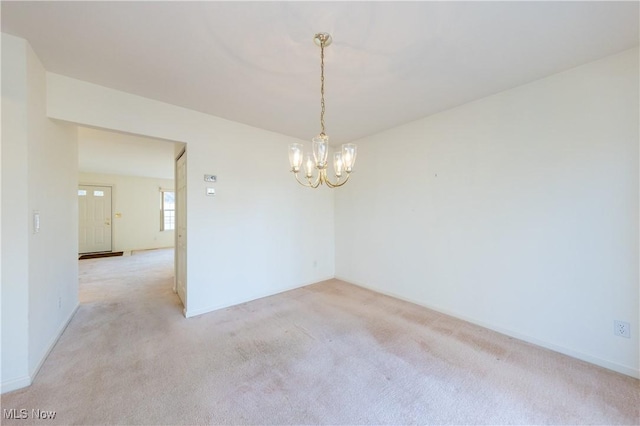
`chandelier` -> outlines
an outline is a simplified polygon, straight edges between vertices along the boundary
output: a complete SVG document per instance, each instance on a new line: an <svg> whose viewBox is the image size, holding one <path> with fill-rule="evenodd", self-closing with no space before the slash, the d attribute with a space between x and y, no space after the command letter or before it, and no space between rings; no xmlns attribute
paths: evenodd
<svg viewBox="0 0 640 426"><path fill-rule="evenodd" d="M332 43L331 35L327 33L319 33L314 36L314 42L320 47L321 67L321 106L320 119L321 133L312 139L312 153L303 154L303 145L299 143L289 144L289 158L291 169L296 179L301 185L312 188L317 188L320 184L325 184L331 188L340 187L348 181L354 165L357 151L356 145L351 143L342 145L341 151L333 153L333 167L336 181L330 181L327 175L329 146L328 137L325 133L325 126L324 117L325 111L324 88L324 49ZM304 164L304 177L302 181L298 174ZM318 170L314 178L314 169Z"/></svg>

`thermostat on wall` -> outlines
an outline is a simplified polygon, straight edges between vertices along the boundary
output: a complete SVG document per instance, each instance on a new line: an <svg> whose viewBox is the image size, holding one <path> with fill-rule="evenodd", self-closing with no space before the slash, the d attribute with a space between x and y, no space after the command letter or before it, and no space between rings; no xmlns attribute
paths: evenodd
<svg viewBox="0 0 640 426"><path fill-rule="evenodd" d="M215 188L211 187L207 187L206 190L206 195L209 196L215 196Z"/></svg>
<svg viewBox="0 0 640 426"><path fill-rule="evenodd" d="M204 177L204 181L207 182L216 182L216 176L214 175L205 174Z"/></svg>

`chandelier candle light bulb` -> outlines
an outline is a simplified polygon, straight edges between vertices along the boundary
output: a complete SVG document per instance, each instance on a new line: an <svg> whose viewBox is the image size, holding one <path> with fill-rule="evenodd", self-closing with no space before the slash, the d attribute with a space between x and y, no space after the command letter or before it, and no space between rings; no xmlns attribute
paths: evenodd
<svg viewBox="0 0 640 426"><path fill-rule="evenodd" d="M341 152L338 152L334 153L334 169L336 177L339 178L342 176L343 168L343 163L342 154Z"/></svg>
<svg viewBox="0 0 640 426"><path fill-rule="evenodd" d="M357 148L355 144L344 144L342 147L342 156L344 164L345 170L347 173L351 173L356 158Z"/></svg>
<svg viewBox="0 0 640 426"><path fill-rule="evenodd" d="M327 167L329 148L329 139L325 132L324 115L325 111L324 88L324 48L332 43L331 35L327 33L317 33L314 37L314 41L321 49L321 110L320 117L321 133L312 139L312 153L304 154L304 165L306 182L300 180L298 174L303 163L303 145L299 143L289 145L289 158L291 170L300 184L307 187L316 188L323 183L332 188L342 186L348 181L354 165L357 151L356 145L351 143L342 145L341 151L333 153L333 163L336 182L331 182L327 176ZM318 169L317 176L313 177L314 169ZM341 179L346 171L346 178Z"/></svg>
<svg viewBox="0 0 640 426"><path fill-rule="evenodd" d="M312 145L313 153L315 160L316 168L321 169L326 167L327 160L328 156L328 138L325 134L321 134L316 137L312 139Z"/></svg>
<svg viewBox="0 0 640 426"><path fill-rule="evenodd" d="M305 167L306 177L309 179L313 177L313 170L315 166L313 158L311 154L307 153L305 157Z"/></svg>
<svg viewBox="0 0 640 426"><path fill-rule="evenodd" d="M289 158L293 173L299 172L303 159L303 145L299 143L294 143L289 146Z"/></svg>

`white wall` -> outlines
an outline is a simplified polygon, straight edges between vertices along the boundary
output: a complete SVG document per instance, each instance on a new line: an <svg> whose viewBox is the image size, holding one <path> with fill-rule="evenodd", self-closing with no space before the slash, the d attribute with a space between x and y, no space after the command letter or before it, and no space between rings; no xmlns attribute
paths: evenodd
<svg viewBox="0 0 640 426"><path fill-rule="evenodd" d="M336 192L336 275L342 279L442 311L636 377L639 369L638 213L638 147L639 143L638 52L634 49L357 141L359 145L357 172L343 191ZM631 339L613 336L613 319L631 322Z"/></svg>
<svg viewBox="0 0 640 426"><path fill-rule="evenodd" d="M28 362L28 257L29 215L27 169L28 162L27 151L27 76L26 41L2 34L2 157L2 189L1 194L3 207L2 218L2 291L2 325L1 381L3 392L30 384Z"/></svg>
<svg viewBox="0 0 640 426"><path fill-rule="evenodd" d="M187 143L187 226L188 279L186 315L191 316L334 277L333 192L325 188L315 191L299 186L288 171L287 145L296 139L167 104L54 74L48 73L48 116L84 125ZM203 174L215 174L218 178L215 197L206 197Z"/></svg>
<svg viewBox="0 0 640 426"><path fill-rule="evenodd" d="M160 231L160 219L161 197L160 188L169 189L174 189L174 181L170 179L149 178L134 176L127 176L91 173L79 173L79 184L84 185L101 185L112 186L112 211L114 215L112 219L112 251L122 251L139 250L168 247L174 247L174 230ZM115 216L119 213L120 217Z"/></svg>
<svg viewBox="0 0 640 426"><path fill-rule="evenodd" d="M28 92L28 176L29 212L38 211L40 215L40 232L29 234L29 368L32 379L78 306L78 280L77 253L78 249L77 188L77 135L75 126L53 121L46 117L46 84L45 69L29 46L27 50Z"/></svg>
<svg viewBox="0 0 640 426"><path fill-rule="evenodd" d="M78 127L78 168L80 172L109 174L114 175L148 177L153 177L173 180L175 163L175 149L183 149L184 144L161 140L154 138L148 138L127 134L84 127Z"/></svg>
<svg viewBox="0 0 640 426"><path fill-rule="evenodd" d="M45 115L46 78L44 69L28 44L23 40L2 34L2 108L2 171L3 177L2 197L4 206L11 206L3 215L2 302L2 392L29 385L52 347L77 308L78 302L77 247L77 143L75 127L48 120ZM39 211L41 227L38 233L33 232L33 211Z"/></svg>

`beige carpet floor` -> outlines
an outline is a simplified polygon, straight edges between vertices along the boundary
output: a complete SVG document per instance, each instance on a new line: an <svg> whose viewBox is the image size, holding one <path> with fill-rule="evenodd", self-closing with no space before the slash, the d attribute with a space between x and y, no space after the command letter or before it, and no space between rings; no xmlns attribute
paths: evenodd
<svg viewBox="0 0 640 426"><path fill-rule="evenodd" d="M51 410L57 413L54 420L4 420L4 424L355 424L640 424L640 381L513 339L432 311L336 280L327 281L190 319L183 318L179 301L172 291L172 250L137 252L130 256L80 260L81 306L31 386L2 396L2 408Z"/></svg>

